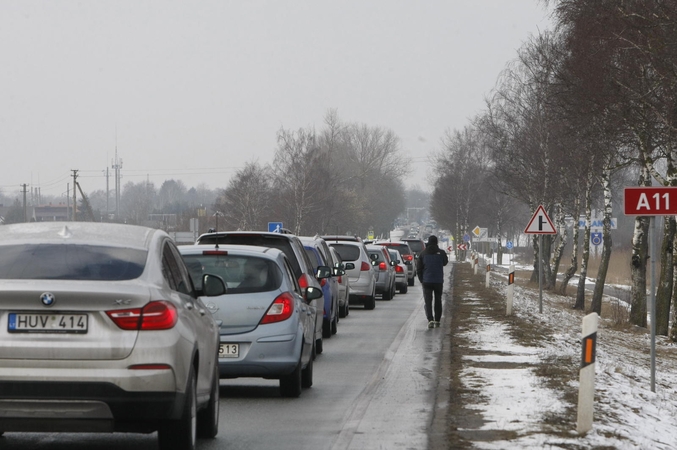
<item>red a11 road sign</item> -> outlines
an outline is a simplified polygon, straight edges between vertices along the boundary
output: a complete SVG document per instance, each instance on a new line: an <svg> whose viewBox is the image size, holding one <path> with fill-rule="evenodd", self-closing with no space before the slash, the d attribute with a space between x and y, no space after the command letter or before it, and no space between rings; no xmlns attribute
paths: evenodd
<svg viewBox="0 0 677 450"><path fill-rule="evenodd" d="M677 215L677 187L653 187L649 186L645 187L624 187L624 212L627 215L644 216L669 215Z"/></svg>

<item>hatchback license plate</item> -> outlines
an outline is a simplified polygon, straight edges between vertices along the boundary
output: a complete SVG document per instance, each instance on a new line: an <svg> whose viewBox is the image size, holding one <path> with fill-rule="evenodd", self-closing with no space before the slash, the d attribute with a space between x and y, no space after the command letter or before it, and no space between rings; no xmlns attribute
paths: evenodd
<svg viewBox="0 0 677 450"><path fill-rule="evenodd" d="M8 332L41 333L73 333L82 334L87 333L88 327L88 316L85 314L38 314L16 313L10 313L8 319Z"/></svg>
<svg viewBox="0 0 677 450"><path fill-rule="evenodd" d="M219 349L219 358L235 358L239 357L239 344L225 344L221 343Z"/></svg>

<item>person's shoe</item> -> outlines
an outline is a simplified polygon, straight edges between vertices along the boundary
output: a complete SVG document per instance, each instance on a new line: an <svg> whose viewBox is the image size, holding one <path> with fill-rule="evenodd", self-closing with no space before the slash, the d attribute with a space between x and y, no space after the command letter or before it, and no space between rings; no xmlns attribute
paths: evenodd
<svg viewBox="0 0 677 450"><path fill-rule="evenodd" d="M438 321L434 321L434 327L436 328L440 327L440 322Z"/></svg>
<svg viewBox="0 0 677 450"><path fill-rule="evenodd" d="M434 328L435 324L435 322L431 320L430 322L429 320L428 327L429 329Z"/></svg>

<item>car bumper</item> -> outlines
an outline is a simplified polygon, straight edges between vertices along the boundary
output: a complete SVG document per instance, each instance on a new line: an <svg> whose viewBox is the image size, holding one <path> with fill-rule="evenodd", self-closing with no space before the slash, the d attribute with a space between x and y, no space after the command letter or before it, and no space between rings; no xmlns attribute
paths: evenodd
<svg viewBox="0 0 677 450"><path fill-rule="evenodd" d="M56 431L65 432L105 432L120 431L151 432L157 429L161 421L179 419L185 400L185 394L176 392L128 392L113 384L104 382L16 381L1 381L0 386L0 430L27 432L31 431L42 432Z"/></svg>
<svg viewBox="0 0 677 450"><path fill-rule="evenodd" d="M271 336L243 335L221 335L221 343L239 344L239 357L220 357L218 362L220 377L225 378L252 377L277 379L292 372L298 364L302 349L302 343L303 335L299 334L283 334Z"/></svg>

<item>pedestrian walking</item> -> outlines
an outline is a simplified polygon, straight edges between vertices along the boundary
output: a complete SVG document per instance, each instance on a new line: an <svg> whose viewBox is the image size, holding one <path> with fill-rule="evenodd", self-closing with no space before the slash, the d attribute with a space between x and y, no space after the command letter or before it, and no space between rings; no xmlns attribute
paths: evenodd
<svg viewBox="0 0 677 450"><path fill-rule="evenodd" d="M416 271L418 279L422 286L425 304L424 308L428 322L428 328L439 327L442 313L442 296L444 277L443 267L448 264L448 257L445 251L440 249L438 245L438 238L432 234L428 239L425 249L420 253L416 263Z"/></svg>

